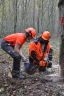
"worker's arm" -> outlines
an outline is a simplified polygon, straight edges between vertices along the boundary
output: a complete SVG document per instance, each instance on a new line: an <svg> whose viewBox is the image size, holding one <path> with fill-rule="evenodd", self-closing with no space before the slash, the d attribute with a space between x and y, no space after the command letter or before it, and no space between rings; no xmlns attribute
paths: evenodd
<svg viewBox="0 0 64 96"><path fill-rule="evenodd" d="M21 46L18 44L16 44L14 50L18 53L20 54L20 50Z"/></svg>
<svg viewBox="0 0 64 96"><path fill-rule="evenodd" d="M52 61L52 60L53 56L52 58L53 53L53 49L51 47L48 55L49 60Z"/></svg>
<svg viewBox="0 0 64 96"><path fill-rule="evenodd" d="M21 53L20 51L21 45L17 44L15 46L15 51L21 55L19 56L21 56L23 61L25 62L26 60L25 56L23 54L21 49Z"/></svg>
<svg viewBox="0 0 64 96"><path fill-rule="evenodd" d="M36 52L34 51L32 51L31 54L32 59L37 63L39 64L39 61L36 56Z"/></svg>
<svg viewBox="0 0 64 96"><path fill-rule="evenodd" d="M47 67L50 68L52 67L52 54L53 56L52 52L53 54L53 49L51 47L49 51L47 58L46 56L44 59L48 64Z"/></svg>

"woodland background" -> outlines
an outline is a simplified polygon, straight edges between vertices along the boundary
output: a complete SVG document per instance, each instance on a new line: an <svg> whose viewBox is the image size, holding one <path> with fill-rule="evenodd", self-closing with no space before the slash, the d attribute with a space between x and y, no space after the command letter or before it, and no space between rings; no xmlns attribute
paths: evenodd
<svg viewBox="0 0 64 96"><path fill-rule="evenodd" d="M21 32L26 28L31 26L35 28L36 28L37 32L37 34L39 34L44 31L47 30L51 32L51 33L54 37L58 35L60 35L59 20L59 16L58 1L60 0L0 0L0 37L2 37L8 34L17 32Z"/></svg>
<svg viewBox="0 0 64 96"><path fill-rule="evenodd" d="M12 68L13 64L12 62L13 62L12 58L5 52L0 48L0 96L64 96L64 45L63 47L64 43L64 0L0 0L0 38L1 38L7 35L12 33L19 32L23 32L24 29L31 26L35 28L37 31L37 35L42 34L40 33L46 30L47 30L51 32L51 38L50 42L53 47L53 53L52 68L43 73L39 73L38 71L33 75L31 75L31 76L25 73L23 69L24 69L23 63L21 60L21 67L20 69L21 73L25 75L27 77L23 80L19 80L21 79L16 80L8 77L8 74ZM25 45L24 43L23 49L22 49L25 56L28 58L28 43L26 43ZM61 19L63 19L63 24L60 23ZM0 45L1 43L1 39L0 40Z"/></svg>

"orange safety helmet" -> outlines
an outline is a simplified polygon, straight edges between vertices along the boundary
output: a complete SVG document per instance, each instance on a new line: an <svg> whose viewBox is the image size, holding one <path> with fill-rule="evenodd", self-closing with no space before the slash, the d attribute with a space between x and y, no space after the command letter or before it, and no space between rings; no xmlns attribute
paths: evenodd
<svg viewBox="0 0 64 96"><path fill-rule="evenodd" d="M30 27L30 28L25 29L25 31L31 34L32 38L35 37L36 34L36 30L34 28Z"/></svg>
<svg viewBox="0 0 64 96"><path fill-rule="evenodd" d="M42 34L42 38L45 40L49 40L51 36L50 32L46 31L45 30Z"/></svg>

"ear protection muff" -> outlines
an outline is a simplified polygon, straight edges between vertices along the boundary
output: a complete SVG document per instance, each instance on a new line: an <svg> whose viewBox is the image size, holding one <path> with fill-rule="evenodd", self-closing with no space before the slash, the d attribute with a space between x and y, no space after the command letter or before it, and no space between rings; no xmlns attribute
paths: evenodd
<svg viewBox="0 0 64 96"><path fill-rule="evenodd" d="M31 31L27 32L26 33L27 38L28 37L32 37L32 35Z"/></svg>
<svg viewBox="0 0 64 96"><path fill-rule="evenodd" d="M43 44L47 45L49 41L48 40L44 40L44 39L40 37L39 40L41 44Z"/></svg>

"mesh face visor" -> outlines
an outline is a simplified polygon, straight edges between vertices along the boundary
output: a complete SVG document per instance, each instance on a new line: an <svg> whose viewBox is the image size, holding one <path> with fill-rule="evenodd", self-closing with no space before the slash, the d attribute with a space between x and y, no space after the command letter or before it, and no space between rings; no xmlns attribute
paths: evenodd
<svg viewBox="0 0 64 96"><path fill-rule="evenodd" d="M32 37L32 35L31 31L27 32L25 31L27 37Z"/></svg>
<svg viewBox="0 0 64 96"><path fill-rule="evenodd" d="M32 34L30 30L29 32L29 36L32 37Z"/></svg>

